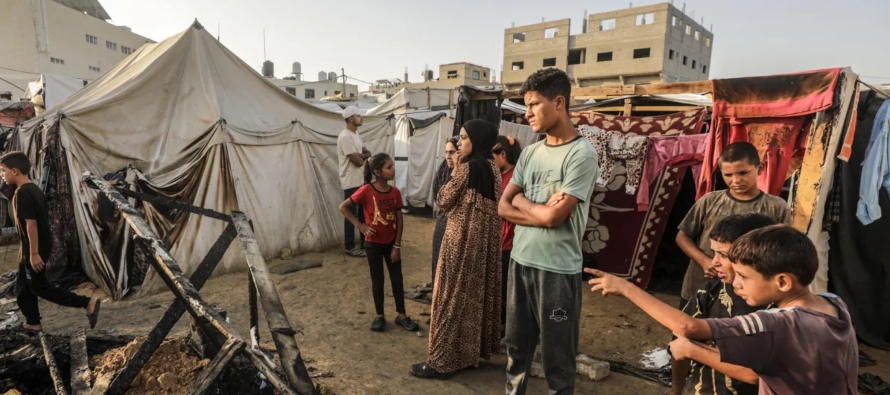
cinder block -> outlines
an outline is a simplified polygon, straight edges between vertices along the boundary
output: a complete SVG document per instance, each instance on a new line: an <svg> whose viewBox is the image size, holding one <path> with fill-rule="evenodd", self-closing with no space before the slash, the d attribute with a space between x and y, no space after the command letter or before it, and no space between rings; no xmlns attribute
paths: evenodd
<svg viewBox="0 0 890 395"><path fill-rule="evenodd" d="M577 368L577 373L583 380L590 381L600 381L610 374L610 366L608 362L606 362L594 359L584 354L578 354L576 358Z"/></svg>

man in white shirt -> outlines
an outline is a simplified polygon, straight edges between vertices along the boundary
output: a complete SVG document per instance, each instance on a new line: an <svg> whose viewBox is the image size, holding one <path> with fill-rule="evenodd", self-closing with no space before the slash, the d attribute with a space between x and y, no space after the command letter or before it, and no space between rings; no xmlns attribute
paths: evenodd
<svg viewBox="0 0 890 395"><path fill-rule="evenodd" d="M341 187L344 191L344 199L348 199L363 183L363 167L366 161L371 155L370 151L363 146L363 142L356 129L363 123L361 112L356 106L351 106L344 109L342 114L346 124L346 128L340 132L337 142L339 165L339 174ZM345 252L349 255L355 257L362 257L367 256L361 247L357 247L355 241L355 226L349 221L344 219L345 241ZM363 223L364 219L361 206L353 205L354 215ZM359 238L363 247L363 237Z"/></svg>

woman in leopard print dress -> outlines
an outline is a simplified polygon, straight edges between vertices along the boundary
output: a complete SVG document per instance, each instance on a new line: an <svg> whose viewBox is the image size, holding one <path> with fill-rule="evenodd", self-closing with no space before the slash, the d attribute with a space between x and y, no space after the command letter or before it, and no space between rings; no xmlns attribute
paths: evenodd
<svg viewBox="0 0 890 395"><path fill-rule="evenodd" d="M496 207L502 190L500 172L494 163L491 150L496 143L497 131L494 125L481 119L467 122L461 131L457 157L452 179L438 192L437 203L449 219L442 244L433 295L430 330L428 363L414 364L409 372L416 377L445 379L457 371L478 364L480 358L487 359L498 349L500 337L501 281L501 226Z"/></svg>

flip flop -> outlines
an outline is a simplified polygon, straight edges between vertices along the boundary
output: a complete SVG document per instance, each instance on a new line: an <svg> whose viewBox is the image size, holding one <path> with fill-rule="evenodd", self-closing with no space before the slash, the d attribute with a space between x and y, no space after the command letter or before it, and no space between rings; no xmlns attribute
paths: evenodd
<svg viewBox="0 0 890 395"><path fill-rule="evenodd" d="M12 327L11 329L13 332L26 334L29 335L35 335L39 334L39 330L32 329L24 327L24 324L20 324L20 325Z"/></svg>
<svg viewBox="0 0 890 395"><path fill-rule="evenodd" d="M87 314L87 316L89 323L90 329L94 329L97 323L98 317L100 310L101 303L101 299L96 299L95 307L94 308L94 312L91 314Z"/></svg>
<svg viewBox="0 0 890 395"><path fill-rule="evenodd" d="M345 253L350 256L359 258L362 257L366 257L366 252L358 248L357 248L350 250L346 250Z"/></svg>

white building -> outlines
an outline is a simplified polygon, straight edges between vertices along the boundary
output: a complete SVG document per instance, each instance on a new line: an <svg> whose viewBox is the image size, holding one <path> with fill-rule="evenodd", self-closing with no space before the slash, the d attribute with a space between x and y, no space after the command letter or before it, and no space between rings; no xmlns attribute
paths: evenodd
<svg viewBox="0 0 890 395"><path fill-rule="evenodd" d="M344 89L344 84L335 80L313 81L304 81L292 79L282 79L268 78L268 80L283 90L295 97L306 100L319 100L327 96L340 95ZM358 86L346 83L344 98L357 98L358 94Z"/></svg>
<svg viewBox="0 0 890 395"><path fill-rule="evenodd" d="M1 0L0 13L3 17L0 23L0 79L0 91L11 91L14 98L22 96L29 82L37 80L42 73L55 74L86 80L96 79L147 42L153 41L132 32L127 28L106 22L111 19L98 0Z"/></svg>

